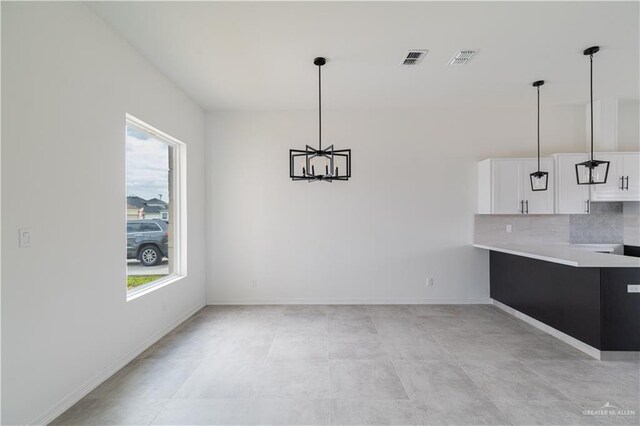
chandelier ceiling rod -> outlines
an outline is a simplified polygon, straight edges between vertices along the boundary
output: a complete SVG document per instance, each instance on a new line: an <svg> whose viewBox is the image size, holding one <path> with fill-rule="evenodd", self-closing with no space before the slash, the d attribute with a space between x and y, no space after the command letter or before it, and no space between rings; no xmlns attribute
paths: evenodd
<svg viewBox="0 0 640 426"><path fill-rule="evenodd" d="M318 66L318 101L319 109L318 107L319 127L318 129L319 133L319 151L322 151L322 126L321 122L322 118L322 98L321 71L322 67L326 62L325 58L318 57L314 59L314 64Z"/></svg>
<svg viewBox="0 0 640 426"><path fill-rule="evenodd" d="M589 54L590 62L590 123L591 147L590 160L593 161L594 144L593 127L594 127L593 120L593 54L597 52L600 49L590 48Z"/></svg>

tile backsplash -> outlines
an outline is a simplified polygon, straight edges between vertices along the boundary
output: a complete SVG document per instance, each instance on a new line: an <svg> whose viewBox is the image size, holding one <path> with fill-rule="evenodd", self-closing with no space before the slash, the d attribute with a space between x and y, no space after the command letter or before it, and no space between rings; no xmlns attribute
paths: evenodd
<svg viewBox="0 0 640 426"><path fill-rule="evenodd" d="M623 202L618 202L591 203L591 214L587 215L476 215L474 242L481 243L549 244L558 243L595 244L599 243L622 244L626 241L629 245L633 239L628 233L638 232L638 240L640 240L640 220L633 210L628 214L623 215ZM506 232L507 225L511 225L512 232Z"/></svg>
<svg viewBox="0 0 640 426"><path fill-rule="evenodd" d="M475 215L475 229L474 242L479 243L536 244L559 243L567 243L569 239L569 215ZM511 225L512 229L510 233L506 231L507 225Z"/></svg>
<svg viewBox="0 0 640 426"><path fill-rule="evenodd" d="M623 202L595 202L591 204L591 214L583 215L569 215L570 242L578 244L585 243L603 243L622 244L624 239Z"/></svg>
<svg viewBox="0 0 640 426"><path fill-rule="evenodd" d="M640 246L640 202L623 202L624 243L624 244L629 245Z"/></svg>

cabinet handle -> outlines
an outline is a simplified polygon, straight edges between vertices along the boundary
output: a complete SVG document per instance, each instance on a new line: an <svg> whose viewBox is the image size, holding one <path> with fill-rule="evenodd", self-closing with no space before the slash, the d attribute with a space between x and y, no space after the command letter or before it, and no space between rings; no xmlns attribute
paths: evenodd
<svg viewBox="0 0 640 426"><path fill-rule="evenodd" d="M590 200L586 200L585 203L586 204L585 213L589 214L590 212Z"/></svg>
<svg viewBox="0 0 640 426"><path fill-rule="evenodd" d="M526 214L529 214L528 201L528 200L525 201L526 209Z"/></svg>
<svg viewBox="0 0 640 426"><path fill-rule="evenodd" d="M625 189L628 190L629 190L629 176L627 176L625 177L626 181L626 185Z"/></svg>
<svg viewBox="0 0 640 426"><path fill-rule="evenodd" d="M623 190L625 189L624 182L624 176L621 176L620 179L620 189Z"/></svg>
<svg viewBox="0 0 640 426"><path fill-rule="evenodd" d="M523 214L524 214L524 202L522 199L520 202L521 206L520 213Z"/></svg>

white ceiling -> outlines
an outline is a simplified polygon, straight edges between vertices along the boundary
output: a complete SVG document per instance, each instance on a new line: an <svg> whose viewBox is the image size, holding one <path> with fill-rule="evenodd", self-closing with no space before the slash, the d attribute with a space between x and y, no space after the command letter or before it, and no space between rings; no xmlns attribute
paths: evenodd
<svg viewBox="0 0 640 426"><path fill-rule="evenodd" d="M588 58L582 55L582 49L599 44L602 50L594 58L594 96L638 99L640 22L638 2L405 2L258 2L96 2L88 4L139 51L206 110L314 109L317 101L317 71L311 60L316 56L326 56L329 62L323 69L323 106L330 108L401 108L452 105L531 105L536 96L530 82L541 78L548 82L542 89L542 101L551 104L580 104L588 101ZM407 49L430 49L420 66L412 68L398 66ZM460 48L479 49L478 53L468 65L455 67L446 65L453 54Z"/></svg>

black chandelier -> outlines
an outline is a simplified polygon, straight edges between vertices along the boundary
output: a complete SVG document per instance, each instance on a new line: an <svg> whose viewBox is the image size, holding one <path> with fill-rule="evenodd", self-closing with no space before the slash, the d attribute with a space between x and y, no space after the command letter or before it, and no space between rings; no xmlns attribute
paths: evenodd
<svg viewBox="0 0 640 426"><path fill-rule="evenodd" d="M593 155L593 55L599 51L599 46L594 46L584 50L583 54L589 56L590 60L590 122L591 144L591 150L590 159L584 162L575 165L577 182L578 185L583 185L606 184L610 161L604 161L594 160Z"/></svg>
<svg viewBox="0 0 640 426"><path fill-rule="evenodd" d="M531 188L532 191L543 191L547 190L548 186L548 172L544 172L540 170L540 86L544 85L544 80L539 80L541 81L536 81L531 85L537 89L537 167L537 171L530 174L530 178Z"/></svg>
<svg viewBox="0 0 640 426"><path fill-rule="evenodd" d="M332 145L324 149L322 147L321 104L321 67L326 64L326 59L322 57L318 57L314 59L314 63L318 68L318 82L319 96L318 101L319 109L319 145L317 150L307 144L305 150L290 149L290 178L294 181L298 181L305 180L309 182L316 181L322 181L331 182L334 180L348 180L351 176L351 149L346 149L336 150Z"/></svg>

